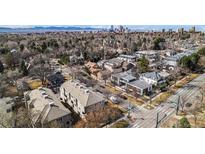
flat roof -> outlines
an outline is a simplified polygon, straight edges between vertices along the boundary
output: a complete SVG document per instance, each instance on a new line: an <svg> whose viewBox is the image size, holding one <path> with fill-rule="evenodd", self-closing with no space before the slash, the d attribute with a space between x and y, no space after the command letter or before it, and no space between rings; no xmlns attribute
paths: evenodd
<svg viewBox="0 0 205 154"><path fill-rule="evenodd" d="M128 74L122 77L121 78L125 80L132 81L130 80L135 80L137 78L131 75Z"/></svg>
<svg viewBox="0 0 205 154"><path fill-rule="evenodd" d="M146 82L142 80L138 80L128 83L128 85L142 89L148 89L146 88L151 87L151 85L150 85Z"/></svg>
<svg viewBox="0 0 205 154"><path fill-rule="evenodd" d="M128 55L123 54L119 55L119 57L128 58L136 58L136 56L134 55Z"/></svg>

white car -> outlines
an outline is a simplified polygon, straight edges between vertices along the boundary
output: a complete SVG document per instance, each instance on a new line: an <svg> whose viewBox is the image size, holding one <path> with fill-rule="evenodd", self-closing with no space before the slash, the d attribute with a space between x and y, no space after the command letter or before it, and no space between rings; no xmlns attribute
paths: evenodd
<svg viewBox="0 0 205 154"><path fill-rule="evenodd" d="M117 97L115 96L110 96L109 98L112 102L116 104L119 103Z"/></svg>

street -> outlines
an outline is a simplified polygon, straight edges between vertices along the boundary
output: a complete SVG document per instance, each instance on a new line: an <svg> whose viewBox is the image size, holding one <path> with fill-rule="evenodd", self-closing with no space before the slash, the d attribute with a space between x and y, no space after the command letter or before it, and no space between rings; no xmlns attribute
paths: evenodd
<svg viewBox="0 0 205 154"><path fill-rule="evenodd" d="M192 81L181 88L177 90L177 92L169 98L168 98L167 102L164 103L160 105L154 109L150 110L145 109L142 107L135 107L135 108L131 110L131 115L135 120L135 122L129 127L136 128L151 128L160 127L160 125L170 118L172 115L176 113L176 106L179 96L183 98L185 102L185 104L188 103L194 103L194 100L195 102L197 96L200 96L200 93L199 88L204 85L205 85L205 74L203 74L201 75ZM157 121L157 114L159 114L158 119ZM156 126L157 122L158 120L158 126Z"/></svg>

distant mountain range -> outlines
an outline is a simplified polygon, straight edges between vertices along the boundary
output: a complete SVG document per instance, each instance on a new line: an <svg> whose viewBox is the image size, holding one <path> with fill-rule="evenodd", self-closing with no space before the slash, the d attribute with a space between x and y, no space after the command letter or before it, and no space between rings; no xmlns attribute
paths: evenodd
<svg viewBox="0 0 205 154"><path fill-rule="evenodd" d="M21 26L23 27L1 27L0 25L0 32L10 33L21 32L41 32L58 31L89 31L104 30L100 28L89 27L85 27L71 26L39 26L27 27Z"/></svg>
<svg viewBox="0 0 205 154"><path fill-rule="evenodd" d="M0 26L0 33L10 33L37 32L59 31L98 31L109 30L110 26L111 25L79 25L61 26L57 25L51 26L35 26L37 25L32 26L28 25L29 26L13 25L8 25L4 26ZM160 31L163 29L167 30L171 29L174 31L178 30L178 28L182 28L182 27L186 30L188 30L195 25L123 25L125 27L126 27L132 31L137 31L141 32L146 31ZM205 31L205 25L196 25L195 24L196 30L201 31ZM118 28L120 26L114 25L114 28Z"/></svg>

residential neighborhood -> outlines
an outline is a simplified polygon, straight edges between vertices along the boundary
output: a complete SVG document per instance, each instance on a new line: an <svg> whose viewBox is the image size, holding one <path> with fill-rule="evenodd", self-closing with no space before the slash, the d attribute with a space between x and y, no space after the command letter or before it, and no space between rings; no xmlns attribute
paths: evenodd
<svg viewBox="0 0 205 154"><path fill-rule="evenodd" d="M205 127L204 110L205 101L203 95L205 91L204 69L205 63L205 33L195 28L191 27L192 31L186 30L172 31L168 30L143 32L133 31L126 27L120 26L115 28L105 29L97 31L57 31L14 33L0 33L0 127L17 128L94 128L134 128L183 127L181 123L181 119L186 119L191 127Z"/></svg>

